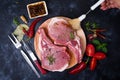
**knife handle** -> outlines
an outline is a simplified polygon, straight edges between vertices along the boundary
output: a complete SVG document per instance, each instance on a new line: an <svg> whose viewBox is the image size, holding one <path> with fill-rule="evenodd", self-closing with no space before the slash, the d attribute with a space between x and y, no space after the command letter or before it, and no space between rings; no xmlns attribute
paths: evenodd
<svg viewBox="0 0 120 80"><path fill-rule="evenodd" d="M96 9L99 5L105 1L106 0L99 0L99 1L92 6L91 5L91 10L92 10Z"/></svg>
<svg viewBox="0 0 120 80"><path fill-rule="evenodd" d="M34 62L35 64L42 74L46 74L47 73L45 69L43 69L38 61L39 60L35 60Z"/></svg>

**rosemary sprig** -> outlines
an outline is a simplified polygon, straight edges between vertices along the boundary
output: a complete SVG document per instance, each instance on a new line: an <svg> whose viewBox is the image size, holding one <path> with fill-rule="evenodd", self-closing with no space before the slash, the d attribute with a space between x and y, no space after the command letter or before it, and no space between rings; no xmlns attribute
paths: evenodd
<svg viewBox="0 0 120 80"><path fill-rule="evenodd" d="M55 62L55 58L53 57L53 53L52 55L48 55L47 58L49 62L49 65L51 65Z"/></svg>
<svg viewBox="0 0 120 80"><path fill-rule="evenodd" d="M70 32L70 38L72 39L76 38L75 37L73 32Z"/></svg>

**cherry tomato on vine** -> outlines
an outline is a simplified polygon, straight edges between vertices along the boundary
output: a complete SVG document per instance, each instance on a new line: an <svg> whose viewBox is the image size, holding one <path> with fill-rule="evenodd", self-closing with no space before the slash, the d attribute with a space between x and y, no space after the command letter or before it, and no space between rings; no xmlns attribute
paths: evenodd
<svg viewBox="0 0 120 80"><path fill-rule="evenodd" d="M106 57L105 53L101 52L96 52L93 57L97 59L97 60L101 60L106 58Z"/></svg>
<svg viewBox="0 0 120 80"><path fill-rule="evenodd" d="M93 57L95 53L95 48L93 44L88 44L86 48L86 55L90 57Z"/></svg>
<svg viewBox="0 0 120 80"><path fill-rule="evenodd" d="M90 62L90 69L91 71L95 70L97 63L97 59L93 57Z"/></svg>

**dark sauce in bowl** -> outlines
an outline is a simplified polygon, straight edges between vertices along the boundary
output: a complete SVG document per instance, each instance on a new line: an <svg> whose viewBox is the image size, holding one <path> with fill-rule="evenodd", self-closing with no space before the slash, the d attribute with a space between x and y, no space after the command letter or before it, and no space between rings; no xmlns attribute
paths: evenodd
<svg viewBox="0 0 120 80"><path fill-rule="evenodd" d="M45 2L39 2L37 3L29 4L28 7L27 5L28 11L30 18L34 18L43 16L48 14L47 11Z"/></svg>
<svg viewBox="0 0 120 80"><path fill-rule="evenodd" d="M41 15L46 14L45 7L43 3L36 5L31 5L27 8L29 8L31 17L33 17Z"/></svg>

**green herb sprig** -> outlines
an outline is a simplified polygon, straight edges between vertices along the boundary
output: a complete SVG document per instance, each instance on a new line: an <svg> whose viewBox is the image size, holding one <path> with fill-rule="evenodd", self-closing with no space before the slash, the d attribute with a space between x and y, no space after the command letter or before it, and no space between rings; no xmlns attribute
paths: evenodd
<svg viewBox="0 0 120 80"><path fill-rule="evenodd" d="M17 18L16 16L14 19L13 17L13 22L17 27L20 23Z"/></svg>
<svg viewBox="0 0 120 80"><path fill-rule="evenodd" d="M48 55L47 58L49 62L49 65L52 65L55 61L55 57L54 59L53 55Z"/></svg>
<svg viewBox="0 0 120 80"><path fill-rule="evenodd" d="M85 25L86 26L86 30L89 31L92 29L98 28L98 24L94 23L87 22Z"/></svg>
<svg viewBox="0 0 120 80"><path fill-rule="evenodd" d="M75 37L73 32L70 32L70 38L72 39L76 38Z"/></svg>
<svg viewBox="0 0 120 80"><path fill-rule="evenodd" d="M95 39L91 41L93 42L92 43L96 46L96 50L101 51L105 53L107 53L108 49L107 51L107 43L101 43L99 40Z"/></svg>

